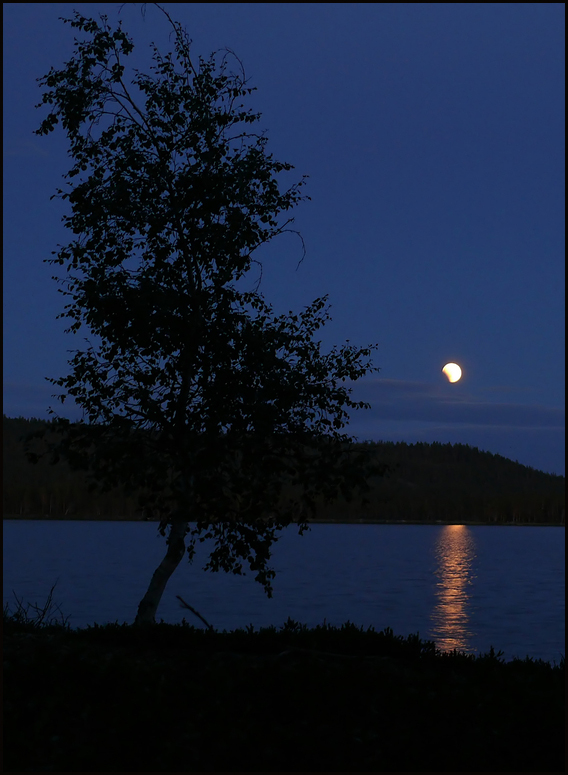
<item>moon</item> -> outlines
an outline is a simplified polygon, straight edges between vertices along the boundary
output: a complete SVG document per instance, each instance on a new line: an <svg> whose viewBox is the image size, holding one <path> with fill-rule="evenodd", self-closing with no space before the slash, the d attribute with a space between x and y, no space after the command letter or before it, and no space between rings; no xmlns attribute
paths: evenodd
<svg viewBox="0 0 568 775"><path fill-rule="evenodd" d="M462 371L459 365L455 363L447 363L442 369L442 371L446 376L451 383L457 382L462 376Z"/></svg>

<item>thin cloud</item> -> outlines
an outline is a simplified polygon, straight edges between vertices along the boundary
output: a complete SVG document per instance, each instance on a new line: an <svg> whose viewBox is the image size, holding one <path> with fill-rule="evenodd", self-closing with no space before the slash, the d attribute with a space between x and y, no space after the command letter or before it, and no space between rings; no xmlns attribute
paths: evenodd
<svg viewBox="0 0 568 775"><path fill-rule="evenodd" d="M482 388L479 388L479 391L484 393L486 392L493 393L491 392L500 393L533 393L537 392L534 388L530 387L522 387L508 386L490 386Z"/></svg>
<svg viewBox="0 0 568 775"><path fill-rule="evenodd" d="M8 143L5 142L3 148L3 158L7 159L12 158L29 158L40 157L45 158L50 156L49 152L38 143L28 140L18 140Z"/></svg>
<svg viewBox="0 0 568 775"><path fill-rule="evenodd" d="M455 391L450 395L442 387L426 383L391 380L374 380L355 386L353 392L353 399L369 401L371 408L365 412L365 422L381 420L414 421L494 427L535 428L565 428L565 412L563 408L545 406L537 404L509 403L501 403L478 399L469 394Z"/></svg>
<svg viewBox="0 0 568 775"><path fill-rule="evenodd" d="M69 398L63 406L54 396L59 389L47 383L43 385L33 385L22 382L3 382L3 413L8 417L24 417L28 418L49 419L48 408L52 407L58 415L72 419L77 419L81 411L75 406L73 401Z"/></svg>
<svg viewBox="0 0 568 775"><path fill-rule="evenodd" d="M467 426L515 428L521 429L536 428L565 429L565 408L543 406L538 404L502 403L479 400L469 394L453 392L452 396L441 387L428 383L391 380L371 380L354 385L352 399L368 401L372 406L368 411L352 413L352 424L362 422L366 425L380 421L394 421L426 423L440 423L446 426ZM4 411L7 415L44 416L49 405L64 416L79 412L70 400L63 406L52 396L58 389L50 385L36 386L20 383L4 383Z"/></svg>

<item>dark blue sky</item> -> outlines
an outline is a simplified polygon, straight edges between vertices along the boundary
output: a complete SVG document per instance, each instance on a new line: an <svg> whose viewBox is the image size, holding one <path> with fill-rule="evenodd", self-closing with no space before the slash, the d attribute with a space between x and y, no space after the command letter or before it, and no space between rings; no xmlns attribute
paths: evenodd
<svg viewBox="0 0 568 775"><path fill-rule="evenodd" d="M328 292L333 320L323 332L324 343L380 344L375 359L381 374L356 385L355 394L372 402L372 410L357 413L350 429L358 438L469 443L547 471L564 474L564 4L556 3L248 3L164 4L188 28L197 54L227 46L237 53L257 91L253 98L276 157L296 165L289 182L307 173L310 200L296 210L296 225L306 241L307 257L296 272L300 245L289 235L265 252L263 290L278 312L297 309ZM43 377L65 373L68 349L78 346L55 318L63 304L44 259L69 236L60 224L63 203L49 199L70 164L61 132L42 139L31 134L45 113L33 108L41 97L35 79L71 56L72 32L57 19L76 9L89 16L106 13L114 23L121 4L6 3L4 7L4 408L6 415L45 416L53 390ZM149 40L168 48L168 30L153 7L142 18L139 5L125 4L120 15L136 44L135 63L147 70ZM449 385L440 369L450 359L462 365L463 380Z"/></svg>

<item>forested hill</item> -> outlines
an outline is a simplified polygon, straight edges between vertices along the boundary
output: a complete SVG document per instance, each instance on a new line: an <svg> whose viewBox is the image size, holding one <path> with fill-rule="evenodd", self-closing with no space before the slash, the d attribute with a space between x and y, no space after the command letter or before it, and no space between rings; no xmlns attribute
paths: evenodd
<svg viewBox="0 0 568 775"><path fill-rule="evenodd" d="M363 508L359 503L336 502L320 510L319 520L344 522L370 520L510 523L565 524L565 478L536 470L500 456L461 444L367 442L357 446L367 449L378 461L390 464L391 473L370 482L369 504ZM42 460L36 466L28 463L23 452L22 437L44 425L44 421L3 417L4 476L3 513L5 518L140 519L135 498L118 491L107 493L88 492L84 474L70 471L64 462L53 466Z"/></svg>
<svg viewBox="0 0 568 775"><path fill-rule="evenodd" d="M392 466L391 473L379 480L372 481L368 507L358 516L350 504L333 504L328 510L328 516L337 518L343 509L353 520L359 517L375 520L444 521L539 523L565 524L565 477L540 471L498 455L462 444L383 442L359 444L373 452L377 459Z"/></svg>

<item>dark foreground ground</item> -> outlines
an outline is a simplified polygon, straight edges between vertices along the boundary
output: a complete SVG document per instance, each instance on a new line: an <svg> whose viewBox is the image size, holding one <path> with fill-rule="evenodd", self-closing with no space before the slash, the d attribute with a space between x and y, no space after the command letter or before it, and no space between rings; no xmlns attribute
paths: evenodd
<svg viewBox="0 0 568 775"><path fill-rule="evenodd" d="M564 772L564 666L529 660L506 662L495 652L477 657L439 654L431 642L395 636L391 631L361 630L354 626L306 628L289 621L284 627L218 633L189 626L160 624L145 630L122 624L76 630L39 624L4 612L4 772L310 771L415 772Z"/></svg>

